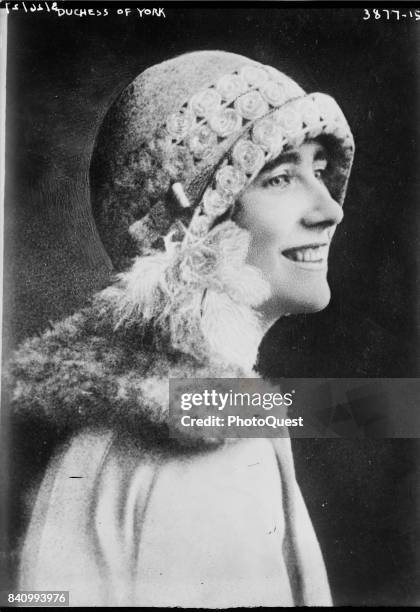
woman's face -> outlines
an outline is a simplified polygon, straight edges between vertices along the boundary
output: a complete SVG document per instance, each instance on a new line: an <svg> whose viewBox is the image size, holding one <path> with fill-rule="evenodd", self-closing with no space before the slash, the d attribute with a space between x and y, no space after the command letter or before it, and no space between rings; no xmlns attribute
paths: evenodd
<svg viewBox="0 0 420 612"><path fill-rule="evenodd" d="M266 165L253 182L240 196L238 211L235 216L235 221L250 232L251 240L247 262L261 269L271 286L271 297L260 309L269 318L274 319L283 314L317 311L323 309L330 301L330 291L327 279L327 267L329 246L336 227L343 217L342 207L330 196L325 181L328 170L327 151L319 142L312 140L284 153L274 161Z"/></svg>

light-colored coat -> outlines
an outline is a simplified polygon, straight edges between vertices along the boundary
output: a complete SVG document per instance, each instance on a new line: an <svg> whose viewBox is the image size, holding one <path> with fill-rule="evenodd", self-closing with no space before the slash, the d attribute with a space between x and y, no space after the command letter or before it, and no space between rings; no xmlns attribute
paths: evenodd
<svg viewBox="0 0 420 612"><path fill-rule="evenodd" d="M330 605L331 601L323 561L311 522L294 476L289 439L278 439L273 443L265 439L238 440L203 452L174 454L147 450L130 438L119 438L109 431L91 432L76 435L52 460L39 491L21 557L19 588L25 590L70 590L70 604L76 606L168 606L220 608L242 606Z"/></svg>
<svg viewBox="0 0 420 612"><path fill-rule="evenodd" d="M112 306L98 297L90 307L57 324L41 336L22 343L9 369L14 382L13 404L16 410L53 424L68 434L64 445L56 449L36 494L30 523L22 546L18 588L28 590L70 590L70 605L224 607L247 606L329 605L331 601L327 578L319 546L296 480L289 439L212 440L171 436L166 397L168 376L205 378L245 376L242 368L198 362L194 357L155 342L149 345L144 330L134 326L116 331Z"/></svg>

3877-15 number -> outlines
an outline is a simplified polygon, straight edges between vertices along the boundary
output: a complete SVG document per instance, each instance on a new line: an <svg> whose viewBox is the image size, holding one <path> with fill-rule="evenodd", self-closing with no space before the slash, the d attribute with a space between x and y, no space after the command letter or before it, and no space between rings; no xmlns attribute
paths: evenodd
<svg viewBox="0 0 420 612"><path fill-rule="evenodd" d="M363 8L363 20L366 21L372 19L377 20L381 19L401 21L399 20L413 19L416 21L420 20L420 9L377 9Z"/></svg>

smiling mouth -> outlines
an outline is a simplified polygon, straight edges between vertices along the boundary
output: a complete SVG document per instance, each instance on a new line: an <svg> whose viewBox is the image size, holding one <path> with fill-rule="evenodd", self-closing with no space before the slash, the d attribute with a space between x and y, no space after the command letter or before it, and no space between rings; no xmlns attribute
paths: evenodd
<svg viewBox="0 0 420 612"><path fill-rule="evenodd" d="M304 264L315 265L319 266L327 263L328 252L329 244L311 244L282 251L282 255L294 262Z"/></svg>

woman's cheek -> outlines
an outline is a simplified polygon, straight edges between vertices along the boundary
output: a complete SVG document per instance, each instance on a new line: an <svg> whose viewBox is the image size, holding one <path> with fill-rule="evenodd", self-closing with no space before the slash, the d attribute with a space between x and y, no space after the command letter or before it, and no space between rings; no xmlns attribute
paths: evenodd
<svg viewBox="0 0 420 612"><path fill-rule="evenodd" d="M271 207L259 208L249 219L249 227L252 233L269 238L283 233L283 228L289 223L285 215L279 215L278 207Z"/></svg>
<svg viewBox="0 0 420 612"><path fill-rule="evenodd" d="M266 277L268 277L273 269L273 265L276 259L277 245L275 238L276 237L261 233L253 238L250 244L247 261L248 263L257 267L263 272Z"/></svg>

